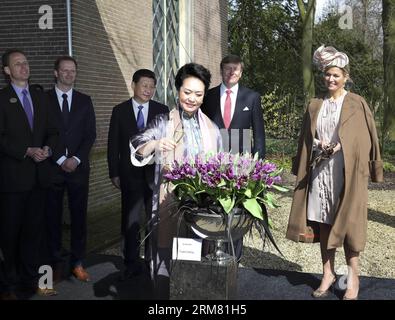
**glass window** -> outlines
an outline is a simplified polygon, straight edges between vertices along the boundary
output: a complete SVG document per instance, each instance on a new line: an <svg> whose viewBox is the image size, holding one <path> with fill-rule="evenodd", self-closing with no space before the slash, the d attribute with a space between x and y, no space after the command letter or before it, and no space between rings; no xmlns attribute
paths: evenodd
<svg viewBox="0 0 395 320"><path fill-rule="evenodd" d="M153 55L154 69L157 79L157 87L155 95L155 99L166 104L171 108L175 106L176 102L176 89L174 83L175 76L179 67L179 2L176 0L153 0Z"/></svg>

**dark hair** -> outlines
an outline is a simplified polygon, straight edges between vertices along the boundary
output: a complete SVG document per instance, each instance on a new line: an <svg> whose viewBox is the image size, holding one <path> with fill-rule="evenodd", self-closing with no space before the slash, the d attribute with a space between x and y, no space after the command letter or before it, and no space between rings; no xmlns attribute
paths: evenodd
<svg viewBox="0 0 395 320"><path fill-rule="evenodd" d="M44 92L44 89L42 85L38 84L32 84L28 87L30 87L30 90L36 90L34 91Z"/></svg>
<svg viewBox="0 0 395 320"><path fill-rule="evenodd" d="M177 91L179 91L183 83L186 78L193 77L197 78L203 82L205 86L205 94L209 88L211 80L211 75L210 71L203 66L199 64L195 63L188 63L179 69L175 78L175 84Z"/></svg>
<svg viewBox="0 0 395 320"><path fill-rule="evenodd" d="M221 70L223 70L223 66L226 64L230 63L241 64L241 68L243 71L244 67L244 64L242 60L238 55L231 54L226 56L221 60L220 66Z"/></svg>
<svg viewBox="0 0 395 320"><path fill-rule="evenodd" d="M133 75L132 80L134 83L138 83L141 78L144 77L150 78L154 80L154 82L155 86L157 82L156 77L154 72L148 69L138 69Z"/></svg>
<svg viewBox="0 0 395 320"><path fill-rule="evenodd" d="M26 55L22 50L15 48L11 48L13 49L7 49L2 56L2 66L3 68L9 66L10 56L15 53L19 53L25 55L26 57Z"/></svg>
<svg viewBox="0 0 395 320"><path fill-rule="evenodd" d="M65 55L56 59L56 60L54 64L54 70L58 71L60 66L61 62L66 61L71 61L75 63L76 69L78 65L76 60L72 57L67 55Z"/></svg>

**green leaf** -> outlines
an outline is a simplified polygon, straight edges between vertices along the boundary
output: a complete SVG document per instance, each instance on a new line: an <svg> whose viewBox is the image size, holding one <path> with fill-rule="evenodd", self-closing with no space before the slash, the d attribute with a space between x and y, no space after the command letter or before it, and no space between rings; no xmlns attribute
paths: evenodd
<svg viewBox="0 0 395 320"><path fill-rule="evenodd" d="M287 192L288 190L287 188L276 185L272 185L272 188L282 192Z"/></svg>
<svg viewBox="0 0 395 320"><path fill-rule="evenodd" d="M224 179L221 179L220 183L216 186L219 187L227 186L226 185L226 183Z"/></svg>
<svg viewBox="0 0 395 320"><path fill-rule="evenodd" d="M198 194L204 193L208 193L208 189L207 191L204 189L200 190L199 190L195 192L196 196Z"/></svg>
<svg viewBox="0 0 395 320"><path fill-rule="evenodd" d="M263 220L262 209L261 207L255 198L251 199L246 199L243 201L243 205L246 210L250 212L253 216L261 220Z"/></svg>
<svg viewBox="0 0 395 320"><path fill-rule="evenodd" d="M271 208L277 208L280 206L275 203L275 199L273 197L271 193L267 193L265 197L265 201L264 199L265 204L266 204Z"/></svg>
<svg viewBox="0 0 395 320"><path fill-rule="evenodd" d="M225 197L220 197L218 200L225 211L227 213L228 213L233 209L235 202L234 198L231 198L229 195Z"/></svg>
<svg viewBox="0 0 395 320"><path fill-rule="evenodd" d="M178 183L174 183L172 184L176 187L174 188L177 188L183 185L187 186L187 188L189 188L193 190L197 190L196 189L193 185L183 182L176 182Z"/></svg>
<svg viewBox="0 0 395 320"><path fill-rule="evenodd" d="M245 193L243 194L245 194L247 198L251 198L252 196L252 192L250 188L246 189Z"/></svg>

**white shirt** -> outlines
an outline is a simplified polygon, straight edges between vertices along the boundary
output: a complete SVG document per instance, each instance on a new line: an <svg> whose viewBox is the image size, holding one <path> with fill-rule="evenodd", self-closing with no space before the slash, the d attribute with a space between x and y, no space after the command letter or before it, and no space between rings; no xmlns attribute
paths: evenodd
<svg viewBox="0 0 395 320"><path fill-rule="evenodd" d="M69 111L71 111L72 97L72 93L73 89L68 90L70 91L65 92L61 91L56 85L55 88L55 89L57 96L60 108L61 112L62 111L63 99L62 95L65 94L67 94L67 98L69 109Z"/></svg>
<svg viewBox="0 0 395 320"><path fill-rule="evenodd" d="M55 90L58 100L60 108L61 112L62 111L63 99L63 94L67 94L67 99L69 108L69 112L71 111L72 97L72 93L73 89L71 88L69 91L65 92L64 92L61 90L56 86L55 85ZM68 152L67 147L66 149L66 154L62 156L56 161L60 167L67 158ZM81 164L81 160L78 157L74 156L73 156L77 161L79 166L80 162Z"/></svg>
<svg viewBox="0 0 395 320"><path fill-rule="evenodd" d="M233 117L235 109L236 101L239 85L238 83L229 89L232 91L230 95L231 101L231 120ZM224 112L226 96L227 96L226 90L228 90L228 88L222 83L220 87L220 102L222 118L224 117Z"/></svg>
<svg viewBox="0 0 395 320"><path fill-rule="evenodd" d="M136 121L137 121L137 118L139 110L138 106L142 105L143 107L142 111L144 119L144 128L147 124L147 120L149 108L149 101L143 104L140 104L137 102L132 98L133 109Z"/></svg>

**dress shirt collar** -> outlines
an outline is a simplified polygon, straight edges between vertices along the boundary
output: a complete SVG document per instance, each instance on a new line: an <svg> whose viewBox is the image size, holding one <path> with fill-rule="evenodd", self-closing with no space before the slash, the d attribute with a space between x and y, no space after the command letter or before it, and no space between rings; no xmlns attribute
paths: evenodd
<svg viewBox="0 0 395 320"><path fill-rule="evenodd" d="M137 108L141 105L143 106L143 110L148 110L149 105L149 101L145 103L141 104L140 104L133 98L132 97L132 103L134 109L136 109L134 110L138 112L139 109Z"/></svg>
<svg viewBox="0 0 395 320"><path fill-rule="evenodd" d="M25 88L28 92L30 96L29 87L28 85L24 87L20 87L15 84L11 82L11 85L17 94L18 96L22 96L22 92Z"/></svg>
<svg viewBox="0 0 395 320"><path fill-rule="evenodd" d="M60 97L63 101L63 99L62 95L65 94L67 94L68 97L67 98L69 102L71 101L73 88L72 88L66 92L64 92L61 90L56 86L55 85L55 90L57 95L60 100Z"/></svg>
<svg viewBox="0 0 395 320"><path fill-rule="evenodd" d="M23 105L23 95L22 91L26 89L28 93L27 96L27 97L30 102L32 106L33 112L34 112L33 106L33 102L31 97L30 94L29 88L28 84L26 87L20 87L16 85L13 83L11 83L11 85L15 91L18 98L21 104Z"/></svg>
<svg viewBox="0 0 395 320"><path fill-rule="evenodd" d="M239 84L238 83L229 89L233 92L230 94L234 97L237 96L238 91L239 87ZM221 83L220 90L220 94L221 98L225 93L226 95L226 90L228 90L228 88L223 84L225 83Z"/></svg>

